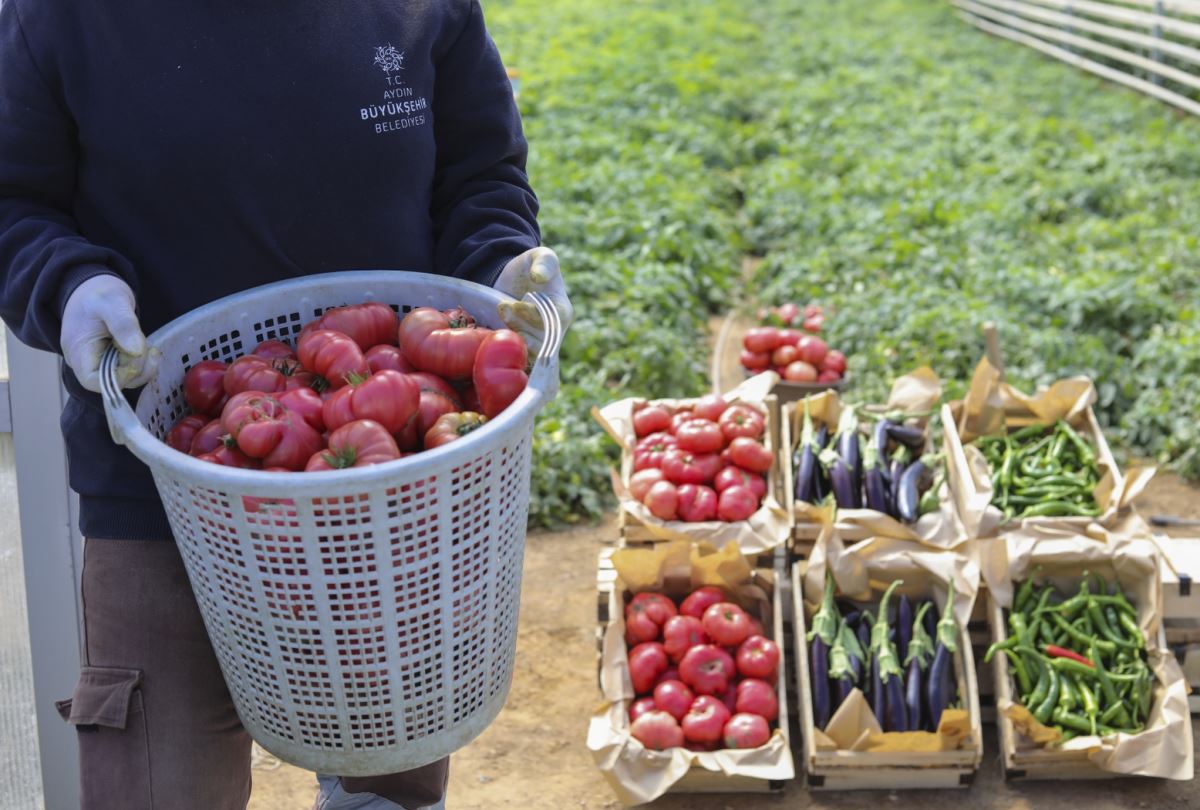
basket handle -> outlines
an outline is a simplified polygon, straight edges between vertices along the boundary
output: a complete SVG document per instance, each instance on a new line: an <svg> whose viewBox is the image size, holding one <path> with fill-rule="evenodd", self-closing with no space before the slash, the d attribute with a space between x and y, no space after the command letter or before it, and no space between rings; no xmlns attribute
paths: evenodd
<svg viewBox="0 0 1200 810"><path fill-rule="evenodd" d="M556 307L547 296L539 292L530 292L523 297L536 308L542 320L543 326L543 340L533 364L528 386L541 393L547 403L557 395L559 382L558 367L558 356L565 334L565 329Z"/></svg>
<svg viewBox="0 0 1200 810"><path fill-rule="evenodd" d="M123 394L118 380L117 371L119 356L116 348L110 345L102 355L99 372L102 400L112 438L116 444L126 444L125 437L140 425L136 415Z"/></svg>

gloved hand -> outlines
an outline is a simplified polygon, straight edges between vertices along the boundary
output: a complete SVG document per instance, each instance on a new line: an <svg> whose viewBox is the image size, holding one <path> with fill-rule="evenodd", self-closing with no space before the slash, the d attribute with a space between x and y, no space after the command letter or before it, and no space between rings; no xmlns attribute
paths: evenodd
<svg viewBox="0 0 1200 810"><path fill-rule="evenodd" d="M101 274L85 280L73 291L64 308L60 342L65 361L75 374L82 386L91 391L100 392L99 366L103 353L112 341L121 352L116 374L123 388L138 388L150 380L157 368L159 356L156 350L149 350L136 316L134 294L123 280L113 274Z"/></svg>
<svg viewBox="0 0 1200 810"><path fill-rule="evenodd" d="M507 326L524 337L531 353L536 353L541 346L544 330L541 318L533 304L521 300L526 293L537 291L546 295L558 311L565 332L573 320L573 311L559 267L558 257L549 247L536 247L514 258L505 266L494 284L494 288L518 300L511 302L503 302L498 306L500 316Z"/></svg>

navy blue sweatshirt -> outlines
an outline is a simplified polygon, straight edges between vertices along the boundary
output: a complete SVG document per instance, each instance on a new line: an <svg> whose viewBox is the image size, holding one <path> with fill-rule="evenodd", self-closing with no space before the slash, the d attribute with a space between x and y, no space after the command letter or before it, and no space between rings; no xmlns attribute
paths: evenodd
<svg viewBox="0 0 1200 810"><path fill-rule="evenodd" d="M539 243L536 200L525 175L526 146L509 82L476 0L184 0L1 0L0 28L0 317L28 345L58 352L63 307L78 284L99 273L115 273L131 285L146 334L209 300L275 280L335 270L393 268L453 275L491 285L505 262ZM170 530L147 469L126 450L111 443L98 396L84 391L66 370L70 399L62 418L72 486L81 496L81 531L90 538L169 539Z"/></svg>

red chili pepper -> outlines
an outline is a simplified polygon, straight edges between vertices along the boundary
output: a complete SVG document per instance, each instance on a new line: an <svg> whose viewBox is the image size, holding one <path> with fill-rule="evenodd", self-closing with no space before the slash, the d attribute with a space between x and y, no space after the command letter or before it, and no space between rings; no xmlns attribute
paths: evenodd
<svg viewBox="0 0 1200 810"><path fill-rule="evenodd" d="M1046 645L1044 648L1046 653L1051 657L1064 658L1070 659L1090 667L1094 668L1094 663L1089 659L1071 650L1053 645Z"/></svg>

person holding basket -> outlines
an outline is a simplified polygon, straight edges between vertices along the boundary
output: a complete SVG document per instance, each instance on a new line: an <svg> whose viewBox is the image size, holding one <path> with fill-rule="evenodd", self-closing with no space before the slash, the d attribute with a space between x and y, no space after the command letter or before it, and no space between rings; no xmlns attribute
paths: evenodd
<svg viewBox="0 0 1200 810"><path fill-rule="evenodd" d="M536 344L542 328L535 308L519 299L531 290L546 293L567 325L573 315L555 253L539 245L538 204L525 173L527 147L509 81L476 0L413 4L371 2L290 4L285 11L256 3L76 4L58 0L3 0L0 11L0 317L24 343L63 355L68 400L61 420L85 543L83 581L85 656L75 695L58 706L79 732L83 810L222 810L246 807L250 793L250 739L236 715L148 468L111 439L99 396L101 356L110 344L120 349L118 379L132 390L153 378L157 360L144 335L209 301L270 282L336 270L394 268L453 276L495 287L519 300L501 305L502 320ZM315 810L444 808L448 759L412 771L375 777L321 776Z"/></svg>

